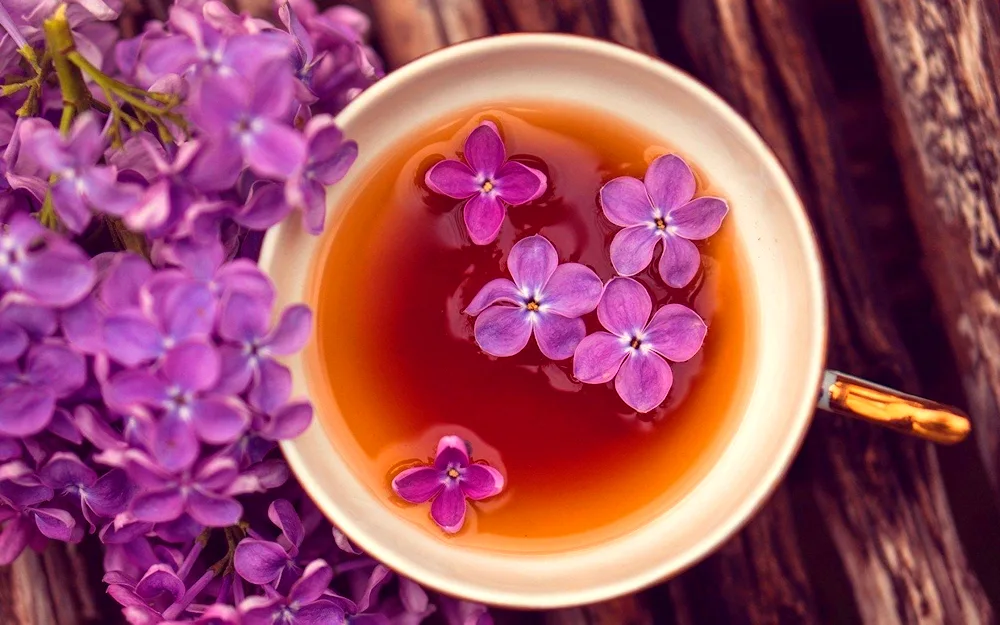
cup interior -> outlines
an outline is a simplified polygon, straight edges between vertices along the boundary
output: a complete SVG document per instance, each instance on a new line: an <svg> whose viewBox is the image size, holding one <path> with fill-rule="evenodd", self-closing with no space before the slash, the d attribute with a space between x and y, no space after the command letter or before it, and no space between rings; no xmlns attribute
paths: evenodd
<svg viewBox="0 0 1000 625"><path fill-rule="evenodd" d="M281 306L340 294L316 292L313 278L327 238L336 230L352 187L388 150L420 129L451 113L500 102L549 101L598 109L661 136L710 177L730 203L730 216L748 264L755 355L745 381L752 389L743 417L717 461L685 497L652 521L627 534L597 546L543 555L512 554L459 548L394 515L357 477L317 419L301 437L281 444L292 469L323 512L361 548L397 571L448 594L487 603L524 608L545 608L588 603L631 592L676 573L700 559L739 529L778 483L803 438L813 410L825 355L826 311L821 264L812 231L790 181L759 136L719 98L689 77L657 60L615 45L573 36L532 34L503 36L468 42L428 55L396 71L359 96L337 118L346 136L360 143L361 155L348 177L328 192L327 232L318 238L305 233L297 219L290 219L267 234L259 263L275 282ZM309 396L318 372L301 355L288 360L296 396Z"/></svg>

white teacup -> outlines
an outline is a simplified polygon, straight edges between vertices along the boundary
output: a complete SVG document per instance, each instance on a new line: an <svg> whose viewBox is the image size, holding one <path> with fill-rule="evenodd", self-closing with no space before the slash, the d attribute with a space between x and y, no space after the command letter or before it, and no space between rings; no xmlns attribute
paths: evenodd
<svg viewBox="0 0 1000 625"><path fill-rule="evenodd" d="M360 481L316 419L304 435L281 446L300 481L326 515L361 548L396 571L443 592L476 601L521 608L546 608L594 602L631 592L678 573L718 547L751 517L782 477L802 441L819 398L822 407L881 422L898 429L943 442L961 440L969 425L956 411L825 370L827 330L824 276L814 235L796 192L777 160L755 131L717 96L691 78L663 62L616 45L580 37L544 34L523 34L481 39L434 52L389 75L353 101L336 119L347 136L358 142L362 152L350 175L328 193L327 235L336 228L344 210L341 200L381 155L420 129L452 113L499 101L565 102L601 110L661 137L710 177L732 207L729 217L748 261L756 349L755 365L743 373L754 390L737 429L714 465L683 499L635 531L597 546L541 555L524 555L463 548L391 513L385 502ZM295 218L269 232L259 261L278 287L280 304L316 301L313 278L325 238L306 234ZM299 358L291 358L295 395L308 395L312 385L325 383Z"/></svg>

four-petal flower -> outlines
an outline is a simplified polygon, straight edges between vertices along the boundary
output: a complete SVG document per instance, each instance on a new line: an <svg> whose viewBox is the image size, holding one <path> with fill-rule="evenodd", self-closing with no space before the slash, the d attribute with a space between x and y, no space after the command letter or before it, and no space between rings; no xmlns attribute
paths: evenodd
<svg viewBox="0 0 1000 625"><path fill-rule="evenodd" d="M574 376L584 383L599 384L614 379L616 391L629 406L641 413L647 413L664 401L672 385L673 374L666 360L683 362L693 357L702 346L708 328L700 316L688 307L678 304L669 304L660 308L650 317L652 302L646 288L632 278L617 277L609 281L597 309L599 321L609 332L599 331L584 338L577 347L573 361Z"/></svg>
<svg viewBox="0 0 1000 625"><path fill-rule="evenodd" d="M423 503L432 499L431 516L435 523L448 533L458 532L464 524L468 499L476 501L497 495L503 490L505 479L498 470L485 464L471 463L465 440L457 436L445 436L439 442L433 464L416 466L400 472L392 481L392 487L395 493L409 503Z"/></svg>
<svg viewBox="0 0 1000 625"><path fill-rule="evenodd" d="M534 333L539 349L548 359L559 360L569 358L586 333L584 322L579 317L594 310L601 296L603 283L593 270L579 263L558 264L558 255L553 245L544 237L535 235L524 238L514 244L507 259L507 266L514 281L500 277L487 283L472 300L464 312L478 317L475 324L475 340L485 352L495 356L511 356L521 351Z"/></svg>
<svg viewBox="0 0 1000 625"><path fill-rule="evenodd" d="M495 240L499 233L506 211L506 205L519 205L532 201L543 194L547 186L547 178L542 172L507 158L506 148L493 122L483 121L468 137L464 146L464 162L452 159L441 160L428 170L425 179L427 186L436 193L459 199L467 199L464 205L464 220L471 239L477 245L487 244Z"/></svg>
<svg viewBox="0 0 1000 625"><path fill-rule="evenodd" d="M659 275L668 286L681 289L692 281L700 265L700 253L692 241L705 239L717 232L728 211L727 203L721 199L707 196L693 199L696 188L694 175L686 163L677 155L665 155L653 160L642 181L626 176L615 178L603 186L600 192L600 201L604 214L612 223L625 227L615 235L610 247L610 256L616 271L623 276L635 275L650 264L657 244L662 240L665 247L658 265Z"/></svg>

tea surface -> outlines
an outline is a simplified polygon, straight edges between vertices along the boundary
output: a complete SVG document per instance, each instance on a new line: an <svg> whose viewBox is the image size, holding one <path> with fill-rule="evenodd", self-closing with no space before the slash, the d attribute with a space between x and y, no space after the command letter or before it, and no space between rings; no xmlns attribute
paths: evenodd
<svg viewBox="0 0 1000 625"><path fill-rule="evenodd" d="M309 352L325 383L311 388L323 426L364 482L394 511L448 540L479 547L512 551L545 551L592 544L629 531L680 499L709 468L733 432L747 398L741 372L752 364L749 307L741 281L740 252L730 223L708 241L699 243L703 267L688 288L670 290L655 273L656 260L637 277L650 291L655 308L674 301L694 308L710 326L702 351L687 363L671 363L675 381L666 402L648 415L638 415L622 402L612 384L584 385L572 379L572 359L556 362L543 358L533 339L521 353L507 359L483 354L473 339L473 318L461 313L481 287L492 278L509 277L504 261L515 240L539 233L555 244L561 262L580 262L594 269L605 282L614 275L607 249L617 228L605 219L597 200L601 185L619 175L642 177L650 160L671 150L660 140L595 111L540 105L482 108L450 119L395 147L356 184L315 277L317 330ZM495 244L473 246L462 222L461 201L433 194L423 184L426 170L442 157L455 158L469 132L485 118L497 123L511 157L546 173L550 185L544 195L530 204L512 207ZM507 485L500 497L473 503L462 532L446 538L428 517L429 506L406 505L390 491L393 472L414 460L429 461L440 436L457 433L472 443L474 460L485 460L505 474ZM594 312L584 317L589 333L601 329ZM699 183L698 196L712 189L692 162Z"/></svg>

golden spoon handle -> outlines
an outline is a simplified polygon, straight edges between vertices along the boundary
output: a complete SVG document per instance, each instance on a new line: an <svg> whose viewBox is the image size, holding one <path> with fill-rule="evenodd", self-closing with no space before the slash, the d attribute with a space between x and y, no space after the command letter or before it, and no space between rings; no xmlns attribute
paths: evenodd
<svg viewBox="0 0 1000 625"><path fill-rule="evenodd" d="M827 370L823 377L818 404L820 408L837 414L849 416L884 426L900 432L942 444L954 444L965 439L971 428L968 418L958 409L904 393L833 370Z"/></svg>

